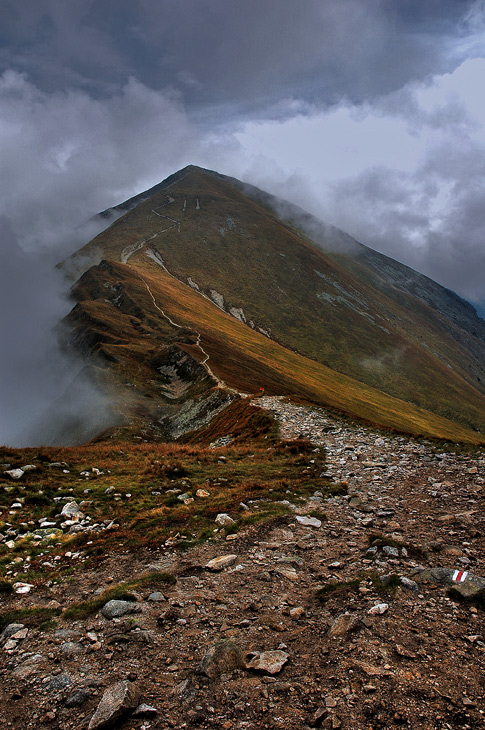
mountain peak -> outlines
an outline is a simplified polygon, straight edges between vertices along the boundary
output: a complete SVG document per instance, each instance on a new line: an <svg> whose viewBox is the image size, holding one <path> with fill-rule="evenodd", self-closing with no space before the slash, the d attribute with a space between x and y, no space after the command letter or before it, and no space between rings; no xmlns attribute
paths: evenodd
<svg viewBox="0 0 485 730"><path fill-rule="evenodd" d="M93 352L112 363L114 357L127 378L134 377L134 340L141 356L145 343L170 351L171 365L160 365L150 349L144 355L154 366L135 387L157 398L145 378L156 382L162 366L178 374L186 356L210 365L210 383L224 382L229 389L253 393L262 385L278 395L289 393L395 429L432 435L461 433L463 438L474 440L473 431L485 432L485 325L471 307L443 287L403 265L369 249L341 231L260 190L213 171L190 164L151 188L116 207L123 215L72 258L95 266L81 278L75 290L81 308L73 319L78 340L96 343ZM175 346L186 355L173 355Z"/></svg>

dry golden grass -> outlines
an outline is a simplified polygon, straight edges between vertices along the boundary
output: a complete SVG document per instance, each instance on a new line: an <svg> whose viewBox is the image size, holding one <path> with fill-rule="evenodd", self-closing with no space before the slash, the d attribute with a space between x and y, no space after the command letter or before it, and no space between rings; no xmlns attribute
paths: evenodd
<svg viewBox="0 0 485 730"><path fill-rule="evenodd" d="M229 386L256 394L262 385L268 393L294 395L357 417L371 423L416 435L472 443L483 443L483 438L464 426L366 385L291 351L248 327L223 312L192 290L153 265L144 262L137 265L160 306L175 321L195 328L201 333L203 346L209 354L211 367Z"/></svg>

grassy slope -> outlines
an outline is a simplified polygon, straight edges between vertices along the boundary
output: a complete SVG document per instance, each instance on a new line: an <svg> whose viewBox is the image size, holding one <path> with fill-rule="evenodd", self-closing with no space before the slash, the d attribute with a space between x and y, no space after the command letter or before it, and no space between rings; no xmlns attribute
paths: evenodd
<svg viewBox="0 0 485 730"><path fill-rule="evenodd" d="M142 259L142 265L137 265L159 304L175 321L195 327L201 333L203 346L210 355L210 363L215 372L231 386L250 393L257 392L261 384L270 392L277 394L291 394L331 407L384 426L416 434L476 443L480 441L472 431L450 421L360 383L321 364L297 354L249 328L223 312L188 287L175 280L160 269Z"/></svg>
<svg viewBox="0 0 485 730"><path fill-rule="evenodd" d="M266 209L250 200L235 188L199 170L169 188L176 201L158 211L181 221L180 234L175 227L152 239L172 272L185 281L190 275L206 291L212 288L223 294L228 305L244 308L246 316L265 329L270 327L275 340L291 349L380 390L470 426L485 428L485 396L477 390L469 373L477 366L468 350L458 343L450 325L415 297L377 287L376 282L362 274L362 267L343 266L338 256L324 254L298 236L297 232L282 224ZM166 192L158 192L153 198L144 202L95 239L87 248L102 247L103 255L118 261L122 247L152 235L171 223L153 214L152 208L167 201ZM251 364L264 379L260 362ZM144 254L130 258L130 263L144 260ZM196 196L200 202L200 212L195 209ZM161 268L153 268L157 276L163 275ZM186 198L186 211L181 209Z"/></svg>

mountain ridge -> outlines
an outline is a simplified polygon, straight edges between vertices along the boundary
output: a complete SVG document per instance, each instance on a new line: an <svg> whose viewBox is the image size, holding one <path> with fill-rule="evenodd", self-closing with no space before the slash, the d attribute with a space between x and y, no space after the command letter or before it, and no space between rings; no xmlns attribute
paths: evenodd
<svg viewBox="0 0 485 730"><path fill-rule="evenodd" d="M468 303L421 274L355 241L348 235L286 204L292 220L278 218L274 196L218 173L189 165L152 188L115 207L125 213L70 259L98 263L102 259L128 264L140 276L171 277L247 327L305 358L416 407L455 421L472 430L485 432L485 381L482 364L485 360L485 324ZM100 294L83 291L88 300ZM314 239L310 238L308 220L314 228ZM250 187L253 198L242 191ZM197 306L193 300L191 317Z"/></svg>

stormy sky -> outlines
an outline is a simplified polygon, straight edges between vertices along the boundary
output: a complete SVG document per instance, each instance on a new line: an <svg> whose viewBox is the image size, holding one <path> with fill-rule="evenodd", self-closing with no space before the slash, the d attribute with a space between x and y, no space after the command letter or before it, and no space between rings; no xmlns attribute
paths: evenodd
<svg viewBox="0 0 485 730"><path fill-rule="evenodd" d="M291 200L367 244L414 267L467 298L485 315L484 177L485 173L485 0L75 0L2 0L0 7L0 259L2 311L12 311L1 339L11 345L29 336L31 329L14 311L25 311L26 289L32 302L46 292L41 269L84 243L82 226L92 215L156 183L190 162L233 175ZM56 295L60 311L67 306L59 283L51 279L46 303L26 309L39 315L39 330L52 320Z"/></svg>

